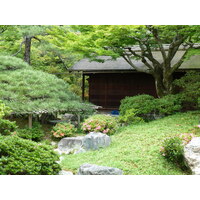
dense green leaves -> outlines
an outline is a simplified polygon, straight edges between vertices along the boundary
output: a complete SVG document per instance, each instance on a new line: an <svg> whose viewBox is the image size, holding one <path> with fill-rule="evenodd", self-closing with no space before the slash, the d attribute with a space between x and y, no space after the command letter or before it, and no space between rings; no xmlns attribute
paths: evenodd
<svg viewBox="0 0 200 200"><path fill-rule="evenodd" d="M59 156L55 153L51 147L46 145L37 143L32 141L30 141L14 136L6 136L2 137L1 135L0 140L0 174L3 175L57 175L58 173L61 169L59 165L56 161L58 161L59 160Z"/></svg>
<svg viewBox="0 0 200 200"><path fill-rule="evenodd" d="M18 66L25 69L11 70L6 70L0 73L0 97L3 102L11 108L14 114L21 114L34 113L38 114L42 113L65 112L82 112L80 111L86 112L91 111L91 107L87 104L81 103L80 98L74 94L69 90L69 85L63 80L58 78L54 75L49 74L41 71L31 69L27 64L21 61L23 64ZM14 69L20 63L20 59L14 58L12 65L9 65ZM16 60L18 62L13 62Z"/></svg>

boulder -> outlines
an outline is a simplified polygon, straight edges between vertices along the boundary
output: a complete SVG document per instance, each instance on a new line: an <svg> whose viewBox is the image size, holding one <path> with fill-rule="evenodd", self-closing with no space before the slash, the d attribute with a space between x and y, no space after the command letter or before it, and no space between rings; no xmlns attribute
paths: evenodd
<svg viewBox="0 0 200 200"><path fill-rule="evenodd" d="M195 137L185 146L184 150L184 154L185 160L188 166L191 170L194 175L200 175L200 137Z"/></svg>
<svg viewBox="0 0 200 200"><path fill-rule="evenodd" d="M123 171L117 168L115 168L104 166L100 166L92 164L84 164L82 165L81 165L78 171L78 175L123 175Z"/></svg>
<svg viewBox="0 0 200 200"><path fill-rule="evenodd" d="M61 139L61 140L58 144L58 151L59 151L66 154L81 152L85 151L82 149L83 145L84 136L80 136L78 137L68 137Z"/></svg>
<svg viewBox="0 0 200 200"><path fill-rule="evenodd" d="M75 154L84 152L90 150L98 150L99 148L103 148L109 146L111 142L110 138L108 135L98 132L99 133L93 132L91 132L85 136L73 137L68 137L61 139L62 140L58 143L58 147L57 152L62 153L68 154L72 153Z"/></svg>
<svg viewBox="0 0 200 200"><path fill-rule="evenodd" d="M84 137L83 144L83 148L86 150L97 150L97 149L106 147L110 145L111 141L110 137L108 135L98 132L92 132L88 134Z"/></svg>

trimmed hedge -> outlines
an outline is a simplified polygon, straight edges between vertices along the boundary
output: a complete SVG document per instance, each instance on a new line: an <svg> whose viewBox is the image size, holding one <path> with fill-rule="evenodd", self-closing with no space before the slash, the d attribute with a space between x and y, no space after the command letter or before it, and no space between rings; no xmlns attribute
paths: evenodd
<svg viewBox="0 0 200 200"><path fill-rule="evenodd" d="M59 159L59 156L54 152L51 146L37 143L35 142L23 139L16 136L0 136L0 174L3 175L54 175L58 174L61 169L59 165L56 161L60 160Z"/></svg>

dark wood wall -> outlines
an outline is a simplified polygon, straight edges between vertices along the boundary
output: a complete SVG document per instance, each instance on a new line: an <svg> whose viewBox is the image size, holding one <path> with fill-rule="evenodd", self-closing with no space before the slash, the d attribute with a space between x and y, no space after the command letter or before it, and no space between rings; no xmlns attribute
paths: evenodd
<svg viewBox="0 0 200 200"><path fill-rule="evenodd" d="M110 108L114 109L118 108L120 104L120 100L127 96L132 96L140 94L148 94L152 95L156 97L156 92L155 87L154 80L152 76L144 73L111 73L109 74L90 74L89 77L89 101L97 105L101 106L105 108Z"/></svg>

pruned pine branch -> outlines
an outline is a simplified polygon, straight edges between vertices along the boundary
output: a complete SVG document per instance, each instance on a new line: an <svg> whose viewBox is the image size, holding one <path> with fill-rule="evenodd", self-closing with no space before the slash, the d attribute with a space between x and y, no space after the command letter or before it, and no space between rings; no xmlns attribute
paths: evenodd
<svg viewBox="0 0 200 200"><path fill-rule="evenodd" d="M14 54L11 56L16 56L17 54L21 52L22 48L22 46L25 42L25 40L23 40L20 45L19 50Z"/></svg>
<svg viewBox="0 0 200 200"><path fill-rule="evenodd" d="M41 40L35 36L31 37L39 41L40 43L41 41Z"/></svg>

